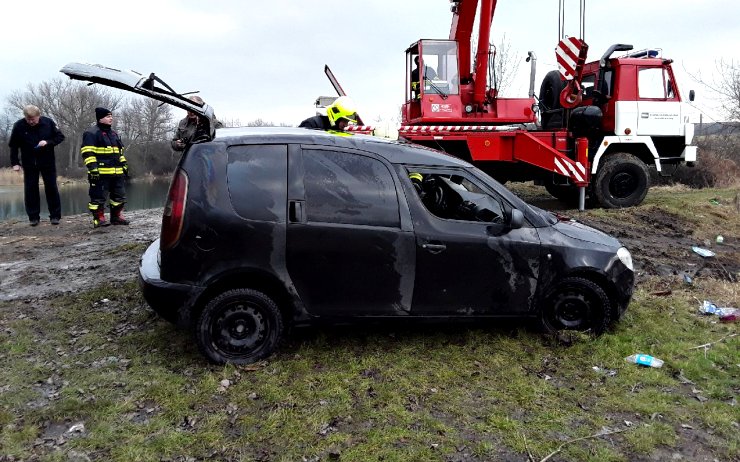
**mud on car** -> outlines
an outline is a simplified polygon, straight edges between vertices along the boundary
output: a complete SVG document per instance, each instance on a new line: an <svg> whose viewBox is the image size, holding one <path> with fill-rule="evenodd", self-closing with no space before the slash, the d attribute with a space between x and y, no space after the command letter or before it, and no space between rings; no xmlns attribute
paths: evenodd
<svg viewBox="0 0 740 462"><path fill-rule="evenodd" d="M517 318L538 320L546 331L570 329L601 333L624 314L633 292L634 276L630 253L615 239L594 229L529 205L480 170L463 161L428 148L361 135L343 136L303 128L221 128L186 149L174 174L164 211L160 238L151 244L140 260L139 279L146 302L164 318L179 325L193 327L198 347L211 362L249 363L269 356L277 347L287 327L322 322L363 322L386 319L458 319ZM195 111L208 123L214 111L153 90L132 77L124 85L118 77L118 86ZM67 69L77 78L111 84L115 74L98 77L95 69Z"/></svg>

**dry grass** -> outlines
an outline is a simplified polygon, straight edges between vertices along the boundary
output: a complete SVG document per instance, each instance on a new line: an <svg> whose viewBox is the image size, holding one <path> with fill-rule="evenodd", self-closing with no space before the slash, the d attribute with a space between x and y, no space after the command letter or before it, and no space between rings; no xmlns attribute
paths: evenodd
<svg viewBox="0 0 740 462"><path fill-rule="evenodd" d="M13 171L12 168L0 168L0 186L14 186L23 185L23 174L22 170L19 172ZM57 176L57 184L64 184L76 181L63 176ZM39 179L40 184L43 184L43 180Z"/></svg>

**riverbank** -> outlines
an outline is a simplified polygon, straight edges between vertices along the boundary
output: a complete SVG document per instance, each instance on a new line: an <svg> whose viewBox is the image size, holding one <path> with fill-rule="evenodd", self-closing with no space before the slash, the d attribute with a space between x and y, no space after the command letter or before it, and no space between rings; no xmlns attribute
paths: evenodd
<svg viewBox="0 0 740 462"><path fill-rule="evenodd" d="M110 226L93 230L90 216L86 214L63 216L60 225L52 226L48 220L42 220L39 226L31 227L25 218L0 221L0 300L23 299L38 299L61 294L89 290L103 283L130 280L136 277L139 257L147 245L158 237L161 223L162 208L128 211L125 216L132 222L130 226Z"/></svg>

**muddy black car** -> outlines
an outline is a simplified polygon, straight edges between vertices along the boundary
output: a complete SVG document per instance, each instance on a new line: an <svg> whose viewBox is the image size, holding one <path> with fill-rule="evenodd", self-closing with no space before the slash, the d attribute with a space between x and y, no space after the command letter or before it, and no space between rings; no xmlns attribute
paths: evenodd
<svg viewBox="0 0 740 462"><path fill-rule="evenodd" d="M547 331L572 329L601 333L624 313L632 295L634 279L631 255L616 239L574 221L566 220L526 204L496 181L464 161L430 149L366 136L345 136L303 129L279 128L223 129L185 150L173 178L164 212L161 236L147 250L140 261L140 282L147 304L169 321L194 328L199 349L213 362L250 363L273 353L287 325L390 319L443 319L518 318L538 320ZM132 87L145 94L148 89L139 83ZM209 108L199 108L204 119L209 117ZM174 98L149 95L170 102Z"/></svg>

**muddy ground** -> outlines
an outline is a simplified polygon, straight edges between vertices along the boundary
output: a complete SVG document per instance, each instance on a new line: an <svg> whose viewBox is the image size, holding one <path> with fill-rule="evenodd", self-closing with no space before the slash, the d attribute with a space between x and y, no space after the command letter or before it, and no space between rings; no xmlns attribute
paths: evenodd
<svg viewBox="0 0 740 462"><path fill-rule="evenodd" d="M89 215L63 216L60 226L53 226L46 220L36 227L31 227L26 220L8 220L0 222L0 300L39 298L62 293L84 290L108 281L123 281L136 277L138 260L145 246L158 237L162 208L127 212L127 216L132 222L130 226L112 226L92 230ZM567 211L559 211L617 237L632 253L639 281L647 276L657 276L669 279L683 278L684 273L690 277L711 277L735 282L740 271L740 245L732 230L724 230L725 240L722 246L713 241L697 239L693 232L694 225L681 217L656 208L641 208L619 211L604 216ZM545 194L539 195L523 195L527 201L551 210L562 209L562 205ZM711 249L717 256L706 260L692 251L692 245Z"/></svg>

